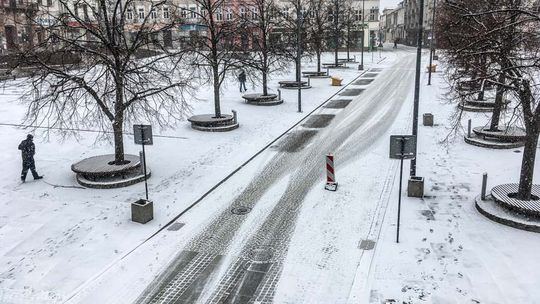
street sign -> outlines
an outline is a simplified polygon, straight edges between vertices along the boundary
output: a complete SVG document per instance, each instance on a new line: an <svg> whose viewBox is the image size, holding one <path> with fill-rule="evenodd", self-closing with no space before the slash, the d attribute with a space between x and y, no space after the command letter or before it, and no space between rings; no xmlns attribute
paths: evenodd
<svg viewBox="0 0 540 304"><path fill-rule="evenodd" d="M390 135L390 158L395 159L414 159L416 156L416 136L412 135Z"/></svg>
<svg viewBox="0 0 540 304"><path fill-rule="evenodd" d="M141 125L134 124L136 125L133 125L134 138L135 144L146 145L153 145L152 129L151 125L145 125L139 124Z"/></svg>
<svg viewBox="0 0 540 304"><path fill-rule="evenodd" d="M399 243L400 220L401 206L402 179L403 171L403 159L414 159L416 155L416 135L390 135L390 159L400 159L400 176L399 185L398 206L396 238L396 242Z"/></svg>

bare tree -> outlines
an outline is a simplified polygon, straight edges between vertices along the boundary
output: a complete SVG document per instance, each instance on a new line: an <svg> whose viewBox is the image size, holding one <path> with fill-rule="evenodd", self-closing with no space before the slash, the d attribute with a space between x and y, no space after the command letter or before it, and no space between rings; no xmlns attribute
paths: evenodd
<svg viewBox="0 0 540 304"><path fill-rule="evenodd" d="M250 58L244 62L251 68L260 72L264 96L268 95L268 77L270 73L285 69L284 57L280 46L277 42L278 37L275 31L279 27L278 10L275 0L247 0L244 5L249 9L249 13L238 16L244 25L242 32L244 36L252 35L252 52L250 52Z"/></svg>
<svg viewBox="0 0 540 304"><path fill-rule="evenodd" d="M346 28L346 11L351 9L346 6L348 1L342 0L329 0L328 5L328 15L330 27L328 31L328 39L332 46L334 50L334 55L335 65L338 66L338 52L340 47L344 41L344 32Z"/></svg>
<svg viewBox="0 0 540 304"><path fill-rule="evenodd" d="M105 131L112 130L114 143L115 164L124 164L123 131L127 122L144 121L158 124L162 128L169 127L184 117L189 108L185 101L184 94L189 91L187 70L179 68L184 57L183 52L166 49L161 36L167 36L179 23L174 6L164 1L137 1L137 6L144 5L144 9L135 13L135 0L116 0L76 1L60 0L59 4L63 11L60 15L43 13L33 18L33 25L43 34L40 42L28 50L20 50L18 65L32 67L34 74L29 80L31 89L22 97L29 103L25 121L33 125L61 129L87 127L98 127ZM48 18L49 22L44 25L40 18Z"/></svg>
<svg viewBox="0 0 540 304"><path fill-rule="evenodd" d="M317 62L317 72L321 72L321 57L322 53L325 49L326 45L326 34L329 26L328 5L327 0L310 0L309 5L311 9L308 15L308 20L309 24L306 29L307 33L308 44L310 48L315 54Z"/></svg>
<svg viewBox="0 0 540 304"><path fill-rule="evenodd" d="M540 130L540 62L540 38L537 30L540 23L539 7L537 1L515 0L482 0L476 1L456 0L444 2L445 13L459 19L458 25L455 21L448 21L453 18L446 18L445 29L452 32L453 36L462 35L459 46L450 46L448 52L457 66L465 65L478 71L486 71L485 75L480 75L496 83L499 87L499 92L503 90L513 94L519 102L516 110L520 110L525 127L526 139L521 168L519 187L517 197L523 200L530 200L531 198L535 158ZM471 67L470 62L476 62ZM478 60L485 57L487 60Z"/></svg>
<svg viewBox="0 0 540 304"><path fill-rule="evenodd" d="M281 25L280 30L279 48L283 55L295 62L295 69L296 81L300 84L301 78L301 59L305 54L308 46L306 37L308 24L307 17L311 9L308 0L287 0L281 3L283 5L278 12L279 20Z"/></svg>
<svg viewBox="0 0 540 304"><path fill-rule="evenodd" d="M201 69L204 74L213 87L215 117L222 117L220 101L220 95L221 87L229 72L237 69L242 65L243 57L243 51L247 45L242 46L247 42L238 41L242 38L239 34L243 26L243 22L238 16L240 15L228 1L222 0L193 0L197 7L191 7L183 10L192 17L202 30L197 34L189 38L185 45L186 49L192 54L192 65Z"/></svg>

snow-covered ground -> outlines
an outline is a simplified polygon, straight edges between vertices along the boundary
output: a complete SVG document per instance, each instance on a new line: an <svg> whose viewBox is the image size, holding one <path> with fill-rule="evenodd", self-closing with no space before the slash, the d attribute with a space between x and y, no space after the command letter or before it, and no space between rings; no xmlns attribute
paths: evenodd
<svg viewBox="0 0 540 304"><path fill-rule="evenodd" d="M305 200L287 256L275 298L276 303L377 303L392 299L400 303L534 303L540 295L538 289L540 264L534 260L540 248L540 235L499 225L481 216L474 208L473 199L479 192L482 172L489 172L489 186L517 180L522 153L510 151L493 151L467 145L459 137L446 145L440 142L449 133L449 119L456 107L444 103L440 98L445 85L438 72L431 87L422 86L420 113L434 112L436 127L419 127L418 174L426 179L424 200L403 197L400 244L395 244L399 161L388 159L388 136L383 137L363 156L341 168L336 158L339 189L335 194L314 187ZM275 107L255 107L242 102L234 82L224 94L223 111L238 110L241 127L233 132L216 134L192 131L187 123L164 133L180 138L156 138L146 152L153 174L149 182L150 198L154 201L155 219L144 226L130 221L130 203L144 195L143 184L112 190L55 188L41 181L19 185L20 157L17 145L25 137L26 131L10 127L0 127L3 143L0 147L4 174L0 179L0 303L128 303L135 299L192 236L211 220L210 214L226 207L219 204L234 197L250 176L262 168L266 160L258 158L241 170L243 174L233 176L219 192L210 194L206 200L216 204L195 208L179 220L186 225L177 231L165 230L145 243L146 239L251 156L340 89L330 86L329 79L314 79L312 89L303 91L303 113L296 113L296 91L282 91L286 103ZM112 152L108 143L95 144L91 136L84 135L80 142L70 139L61 142L54 136L47 142L36 137L38 170L51 184L76 185L70 165L84 157ZM3 94L0 120L4 123L17 123L25 110L20 105L10 102L18 93ZM409 133L412 108L412 86L406 102L388 134ZM194 113L210 113L213 107L209 90L201 89L201 97L209 101L194 105ZM286 178L274 186L253 212L266 212L268 195L279 195ZM371 54L367 54L366 64L375 67L390 67L398 58L391 51L382 53L387 59L378 65L370 62ZM360 74L354 69L334 71L347 83ZM359 250L361 240L372 240L376 244L373 250ZM126 137L126 150L135 155L139 148ZM471 114L478 124L487 120L485 114ZM287 77L273 79L273 88L281 80ZM427 83L427 75L423 73L423 84Z"/></svg>
<svg viewBox="0 0 540 304"><path fill-rule="evenodd" d="M204 133L192 130L187 122L180 123L176 129L160 133L171 137L155 137L153 146L147 147L147 161L153 173L148 182L150 197L154 202L154 220L145 225L130 222L130 203L144 196L144 184L139 184L123 189L101 190L54 187L48 184L71 186L76 185L74 174L70 171L71 164L83 158L113 152L110 143L96 142L94 133L81 133L78 141L72 138L64 140L53 134L47 139L37 130L35 138L37 153L35 158L38 172L45 175L44 181L33 182L31 178L22 186L19 181L20 167L20 153L16 148L29 131L2 125L0 132L3 139L0 153L5 174L1 176L0 247L0 303L63 302L94 278L127 254L254 154L342 88L330 86L330 79L312 79L313 89L303 91L303 113L297 113L296 90L281 90L285 103L274 107L259 107L245 104L233 79L223 92L222 109L224 113L237 110L241 127L232 133ZM0 121L4 124L18 124L26 108L15 101L22 91L14 88L1 92ZM202 101L193 104L193 114L213 113L212 90L201 88L197 97ZM342 77L344 85L359 75L354 63L351 68L330 71L332 75ZM141 146L133 145L131 136L125 136L126 153L137 154ZM293 71L288 75L278 76L271 80L271 87L275 89L279 80L292 80ZM373 64L370 56L366 56L366 67L375 65L379 58L375 54ZM306 61L303 70L314 70L314 63ZM256 87L248 84L248 92L258 92ZM326 54L325 58L330 61L333 54ZM383 56L392 57L390 52Z"/></svg>

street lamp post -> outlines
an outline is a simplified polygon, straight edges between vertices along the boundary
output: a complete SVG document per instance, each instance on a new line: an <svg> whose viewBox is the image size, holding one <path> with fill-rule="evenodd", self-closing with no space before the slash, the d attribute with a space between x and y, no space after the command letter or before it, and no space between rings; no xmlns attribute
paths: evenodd
<svg viewBox="0 0 540 304"><path fill-rule="evenodd" d="M359 70L363 70L364 68L364 43L365 37L364 24L365 20L364 15L365 17L365 10L364 12L365 6L365 0L362 0L362 21L361 19L362 24L361 29L362 27L361 44L361 62L359 66Z"/></svg>
<svg viewBox="0 0 540 304"><path fill-rule="evenodd" d="M302 96L301 89L302 91L301 84L301 56L302 52L301 41L301 33L302 17L301 4L301 0L298 0L297 5L297 53L296 68L297 76L296 74L296 79L298 90L298 112L302 112L301 100Z"/></svg>
<svg viewBox="0 0 540 304"><path fill-rule="evenodd" d="M418 117L419 105L420 83L421 60L423 33L423 23L424 5L424 1L420 0L419 16L418 20L417 43L417 54L416 65L415 86L414 97L413 118L412 135L417 136L418 130ZM416 157L411 160L410 172L410 176L416 176ZM416 146L418 142L417 140Z"/></svg>
<svg viewBox="0 0 540 304"><path fill-rule="evenodd" d="M430 53L429 73L428 80L428 85L431 85L432 74L432 70L431 66L432 66L435 49L434 50L435 34L435 26L436 6L436 0L433 0L433 8L432 21L431 34Z"/></svg>

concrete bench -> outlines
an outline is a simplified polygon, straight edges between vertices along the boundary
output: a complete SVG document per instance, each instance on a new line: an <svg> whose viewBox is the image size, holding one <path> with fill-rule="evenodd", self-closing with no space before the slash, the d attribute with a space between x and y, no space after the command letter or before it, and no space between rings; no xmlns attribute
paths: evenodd
<svg viewBox="0 0 540 304"><path fill-rule="evenodd" d="M327 72L325 71L318 72L316 71L304 71L306 72L302 72L303 77L304 76L311 77L316 77L327 76Z"/></svg>
<svg viewBox="0 0 540 304"><path fill-rule="evenodd" d="M345 67L346 67L346 63L344 62L338 62L337 64L335 63L322 63L322 66L330 68Z"/></svg>
<svg viewBox="0 0 540 304"><path fill-rule="evenodd" d="M300 85L302 87L306 86L309 84L305 81L299 81L301 82L293 81L279 81L278 83L281 88L296 88Z"/></svg>

